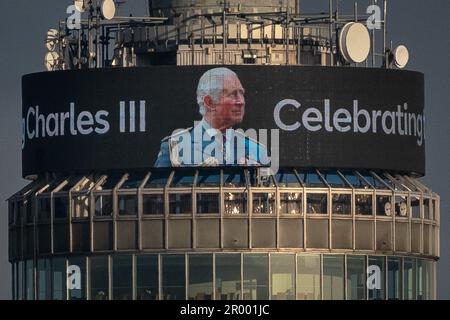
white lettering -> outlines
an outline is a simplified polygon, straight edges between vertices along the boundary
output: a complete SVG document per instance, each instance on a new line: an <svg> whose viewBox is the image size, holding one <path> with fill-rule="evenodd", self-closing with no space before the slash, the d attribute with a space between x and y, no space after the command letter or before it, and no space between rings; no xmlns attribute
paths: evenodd
<svg viewBox="0 0 450 320"><path fill-rule="evenodd" d="M280 115L282 109L286 106L291 105L298 109L300 108L301 104L299 103L295 100L289 99L285 99L287 100L280 101L276 106L274 110L274 118L276 123L279 128L285 131L294 131L300 128L301 124L298 121L291 125L286 125L286 124L282 122Z"/></svg>

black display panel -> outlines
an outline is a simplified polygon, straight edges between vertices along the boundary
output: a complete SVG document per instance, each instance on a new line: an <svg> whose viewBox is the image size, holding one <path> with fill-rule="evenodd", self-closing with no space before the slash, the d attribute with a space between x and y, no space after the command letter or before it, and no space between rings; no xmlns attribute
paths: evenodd
<svg viewBox="0 0 450 320"><path fill-rule="evenodd" d="M274 171L282 167L384 170L421 175L425 173L424 96L424 78L422 73L394 70L357 68L282 66L227 66L226 69L214 66L185 67L160 66L143 68L127 68L50 72L31 74L23 77L23 176L29 176L46 172L67 173L115 170L132 170L171 166L175 167L228 165L271 166ZM227 144L236 137L227 135L228 131L237 132L244 147L242 155L236 147L227 149ZM234 154L229 158L215 150L221 134L223 151L233 149ZM213 128L222 130L205 139ZM199 100L204 105L204 117L200 113ZM198 97L199 81L201 89Z"/></svg>

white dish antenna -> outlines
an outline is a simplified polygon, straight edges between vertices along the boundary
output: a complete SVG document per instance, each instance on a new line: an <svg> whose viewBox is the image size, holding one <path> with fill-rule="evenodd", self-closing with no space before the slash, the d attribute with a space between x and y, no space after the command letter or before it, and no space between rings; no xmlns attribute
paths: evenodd
<svg viewBox="0 0 450 320"><path fill-rule="evenodd" d="M403 201L400 205L400 216L405 217L407 216L407 204L404 202Z"/></svg>
<svg viewBox="0 0 450 320"><path fill-rule="evenodd" d="M347 62L352 63L361 63L365 61L368 57L370 52L371 44L370 35L368 29L361 23L350 22L344 26L340 34L339 40L340 46L340 50L341 54Z"/></svg>
<svg viewBox="0 0 450 320"><path fill-rule="evenodd" d="M59 39L59 34L58 30L54 29L50 29L47 33L46 43L46 47L48 51L54 51L56 48L57 43L58 45Z"/></svg>
<svg viewBox="0 0 450 320"><path fill-rule="evenodd" d="M400 69L401 69L405 68L409 61L409 51L406 46L402 45L400 45L394 50L393 55L393 61L396 67Z"/></svg>
<svg viewBox="0 0 450 320"><path fill-rule="evenodd" d="M85 12L86 8L84 1L85 0L76 0L74 1L74 5L76 9L76 10L82 13Z"/></svg>
<svg viewBox="0 0 450 320"><path fill-rule="evenodd" d="M386 202L384 206L384 211L386 216L391 216L392 206L390 202Z"/></svg>
<svg viewBox="0 0 450 320"><path fill-rule="evenodd" d="M57 68L59 60L59 54L56 52L48 52L45 57L45 65L47 70L49 71L53 71Z"/></svg>
<svg viewBox="0 0 450 320"><path fill-rule="evenodd" d="M101 11L103 16L106 20L110 20L114 18L116 12L116 8L115 4L113 0L103 0L102 3L101 7Z"/></svg>

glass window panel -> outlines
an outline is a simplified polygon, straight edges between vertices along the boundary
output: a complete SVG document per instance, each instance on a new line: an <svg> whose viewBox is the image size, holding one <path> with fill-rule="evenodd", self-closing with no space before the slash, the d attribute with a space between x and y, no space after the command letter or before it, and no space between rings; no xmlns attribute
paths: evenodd
<svg viewBox="0 0 450 320"><path fill-rule="evenodd" d="M239 300L241 296L241 254L216 254L215 258L216 274L216 300Z"/></svg>
<svg viewBox="0 0 450 320"><path fill-rule="evenodd" d="M395 212L396 216L402 217L406 217L408 216L407 197L405 196L395 196Z"/></svg>
<svg viewBox="0 0 450 320"><path fill-rule="evenodd" d="M197 187L203 188L204 187L219 187L220 185L220 171L214 170L200 170L197 179Z"/></svg>
<svg viewBox="0 0 450 320"><path fill-rule="evenodd" d="M159 172L156 171L151 173L150 177L145 186L145 188L164 188L166 185L168 181L169 176L171 172L167 171Z"/></svg>
<svg viewBox="0 0 450 320"><path fill-rule="evenodd" d="M426 300L431 300L432 298L432 261L424 260L422 260L422 278L423 286L422 284L423 294L423 299Z"/></svg>
<svg viewBox="0 0 450 320"><path fill-rule="evenodd" d="M119 195L118 198L118 203L119 215L122 216L136 216L137 214L138 209L137 204L138 206L137 200L137 196L135 195Z"/></svg>
<svg viewBox="0 0 450 320"><path fill-rule="evenodd" d="M356 194L355 197L355 214L358 215L372 215L373 213L372 209L373 211L372 204L373 206L372 199L372 195L364 194Z"/></svg>
<svg viewBox="0 0 450 320"><path fill-rule="evenodd" d="M67 218L68 214L68 198L66 197L54 197L54 218L56 219L60 219Z"/></svg>
<svg viewBox="0 0 450 320"><path fill-rule="evenodd" d="M74 206L74 210L72 214L73 219L74 218L88 218L89 216L89 197L87 196L77 196L73 198Z"/></svg>
<svg viewBox="0 0 450 320"><path fill-rule="evenodd" d="M344 256L324 255L323 258L323 300L344 300Z"/></svg>
<svg viewBox="0 0 450 320"><path fill-rule="evenodd" d="M109 174L106 180L100 187L98 190L110 190L114 189L122 178L123 176L123 174L111 174L110 176Z"/></svg>
<svg viewBox="0 0 450 320"><path fill-rule="evenodd" d="M191 170L187 171L177 171L172 179L170 187L173 188L177 188L192 187L194 180L195 175L195 171L189 171Z"/></svg>
<svg viewBox="0 0 450 320"><path fill-rule="evenodd" d="M280 213L283 214L302 214L303 211L302 206L302 193L297 193L293 192L295 193L280 193Z"/></svg>
<svg viewBox="0 0 450 320"><path fill-rule="evenodd" d="M308 173L303 173L299 175L308 187L327 187L316 172L306 172Z"/></svg>
<svg viewBox="0 0 450 320"><path fill-rule="evenodd" d="M189 257L189 276L188 299L191 300L212 300L213 286L213 255L211 254L206 255L206 254L199 255L191 254Z"/></svg>
<svg viewBox="0 0 450 320"><path fill-rule="evenodd" d="M269 262L268 255L264 254L244 254L243 267L243 272L244 278L243 280L244 300L266 300L269 298L268 281Z"/></svg>
<svg viewBox="0 0 450 320"><path fill-rule="evenodd" d="M417 300L424 300L424 281L423 277L425 273L424 270L424 261L421 259L417 259L416 262L416 294Z"/></svg>
<svg viewBox="0 0 450 320"><path fill-rule="evenodd" d="M245 175L243 171L239 171L239 172L232 173L228 173L224 174L224 187L246 187L246 182Z"/></svg>
<svg viewBox="0 0 450 320"><path fill-rule="evenodd" d="M144 195L143 196L143 214L146 215L163 215L164 213L164 194L146 194Z"/></svg>
<svg viewBox="0 0 450 320"><path fill-rule="evenodd" d="M120 187L120 189L135 189L139 188L143 181L146 175L146 173L133 173L135 174L130 174L128 178Z"/></svg>
<svg viewBox="0 0 450 320"><path fill-rule="evenodd" d="M37 287L38 285L37 292L37 299L40 300L46 300L47 298L47 283L50 283L50 280L48 276L48 272L50 268L50 261L46 261L49 259L39 259L37 262ZM47 266L48 263L48 268Z"/></svg>
<svg viewBox="0 0 450 320"><path fill-rule="evenodd" d="M197 193L197 213L200 214L206 214L210 213L214 214L218 214L220 210L219 209L220 202L219 201L219 194L217 193Z"/></svg>
<svg viewBox="0 0 450 320"><path fill-rule="evenodd" d="M347 186L347 185L337 173L325 173L321 172L323 176L329 185L334 188L347 188L350 186Z"/></svg>
<svg viewBox="0 0 450 320"><path fill-rule="evenodd" d="M38 214L38 220L41 221L49 221L51 217L51 199L49 198L38 197L37 199L37 203L38 209L37 208Z"/></svg>
<svg viewBox="0 0 450 320"><path fill-rule="evenodd" d="M272 176L263 175L259 170L254 169L250 169L248 170L249 174L250 185L253 187L260 187L258 188L267 187L275 187L275 184L273 180Z"/></svg>
<svg viewBox="0 0 450 320"><path fill-rule="evenodd" d="M226 192L225 194L224 192L224 198L225 214L229 215L233 215L246 214L247 212L247 193L230 193Z"/></svg>
<svg viewBox="0 0 450 320"><path fill-rule="evenodd" d="M379 181L377 180L379 179L375 179L375 177L369 174L366 174L360 173L371 185L377 189L387 189L387 187Z"/></svg>
<svg viewBox="0 0 450 320"><path fill-rule="evenodd" d="M359 189L371 189L371 186L369 185L362 179L358 176L353 173L352 173L348 172L350 173L345 173L343 174L347 181L349 181L354 188Z"/></svg>
<svg viewBox="0 0 450 320"><path fill-rule="evenodd" d="M79 286L75 285L77 281L71 282L74 288L68 288L69 299L72 300L85 300L86 298L86 260L85 258L73 257L74 258L69 258L69 263L68 261L69 266L77 266L80 270L81 273Z"/></svg>
<svg viewBox="0 0 450 320"><path fill-rule="evenodd" d="M19 261L18 266L18 275L17 286L18 284L17 292L18 300L23 300L24 298L24 277L25 271L24 269L25 265L24 261Z"/></svg>
<svg viewBox="0 0 450 320"><path fill-rule="evenodd" d="M321 300L321 289L320 278L321 272L320 259L320 255L298 255L297 258L297 300Z"/></svg>
<svg viewBox="0 0 450 320"><path fill-rule="evenodd" d="M141 256L137 256L136 260L137 262L136 274L137 292L137 300L157 300L159 296L158 286L158 255L143 255Z"/></svg>
<svg viewBox="0 0 450 320"><path fill-rule="evenodd" d="M85 179L81 176L76 176L71 178L70 178L67 184L65 184L63 188L58 191L64 192L62 191L69 191L83 179Z"/></svg>
<svg viewBox="0 0 450 320"><path fill-rule="evenodd" d="M18 205L17 212L17 222L19 225L23 223L24 221L25 209L23 205L23 202L19 201L21 202L17 202L17 207Z"/></svg>
<svg viewBox="0 0 450 320"><path fill-rule="evenodd" d="M111 216L113 211L113 200L112 195L97 195L99 196L95 196L95 216L100 217L107 216Z"/></svg>
<svg viewBox="0 0 450 320"><path fill-rule="evenodd" d="M50 259L39 259L37 262L37 280L38 286L37 290L38 300L47 300L51 299L51 279L50 275L51 271L50 263Z"/></svg>
<svg viewBox="0 0 450 320"><path fill-rule="evenodd" d="M252 194L253 198L253 212L256 214L274 214L275 212L275 193L254 193Z"/></svg>
<svg viewBox="0 0 450 320"><path fill-rule="evenodd" d="M17 263L11 263L12 271L11 269L12 285L12 296L11 294L12 300L18 300L17 295Z"/></svg>
<svg viewBox="0 0 450 320"><path fill-rule="evenodd" d="M393 182L396 182L396 180L392 180L388 178L385 174L382 175L380 175L380 178L389 186L393 189L397 191L403 191L403 188L399 188L399 185Z"/></svg>
<svg viewBox="0 0 450 320"><path fill-rule="evenodd" d="M328 209L327 194L325 193L307 193L307 213L310 214L327 214L328 212L327 207Z"/></svg>
<svg viewBox="0 0 450 320"><path fill-rule="evenodd" d="M368 300L385 300L385 257L369 257L369 268L373 268L372 273L368 274L368 283L372 285L368 289Z"/></svg>
<svg viewBox="0 0 450 320"><path fill-rule="evenodd" d="M412 196L411 199L411 212L412 218L419 219L420 217L420 197L416 196Z"/></svg>
<svg viewBox="0 0 450 320"><path fill-rule="evenodd" d="M332 214L350 215L351 213L351 194L332 194Z"/></svg>
<svg viewBox="0 0 450 320"><path fill-rule="evenodd" d="M114 256L112 261L113 265L113 300L132 300L133 296L132 291L132 255L120 255L118 256Z"/></svg>
<svg viewBox="0 0 450 320"><path fill-rule="evenodd" d="M433 220L437 221L438 217L438 201L436 200L432 200L432 206L433 216Z"/></svg>
<svg viewBox="0 0 450 320"><path fill-rule="evenodd" d="M270 256L271 270L271 290L272 288L271 297L272 300L295 300L295 255L274 254Z"/></svg>
<svg viewBox="0 0 450 320"><path fill-rule="evenodd" d="M415 300L416 296L415 295L415 286L416 270L415 259L409 258L404 258L403 281L403 299L406 300Z"/></svg>
<svg viewBox="0 0 450 320"><path fill-rule="evenodd" d="M172 214L188 214L192 213L192 197L191 193L187 193L189 194L169 194L169 213Z"/></svg>
<svg viewBox="0 0 450 320"><path fill-rule="evenodd" d="M391 196L377 195L376 198L377 203L376 204L376 210L377 216L392 216L392 211L393 213L392 206L392 198Z"/></svg>
<svg viewBox="0 0 450 320"><path fill-rule="evenodd" d="M162 269L163 273L162 278L162 293L165 300L185 300L185 255L162 255Z"/></svg>
<svg viewBox="0 0 450 320"><path fill-rule="evenodd" d="M431 215L431 210L430 212L431 207L430 202L431 204L431 199L427 198L425 198L423 199L424 215L424 219L430 219Z"/></svg>
<svg viewBox="0 0 450 320"><path fill-rule="evenodd" d="M301 187L301 184L297 177L293 171L282 171L280 170L276 176L276 179L279 187Z"/></svg>
<svg viewBox="0 0 450 320"><path fill-rule="evenodd" d="M32 196L30 196L26 198L23 203L25 207L26 217L26 222L29 223L33 223L34 221L34 203Z"/></svg>
<svg viewBox="0 0 450 320"><path fill-rule="evenodd" d="M96 257L92 257L90 261L91 261L90 265L91 271L91 296L90 296L92 300L108 300L109 296L108 263L108 257L104 256L100 256Z"/></svg>
<svg viewBox="0 0 450 320"><path fill-rule="evenodd" d="M26 260L26 273L25 275L26 279L25 292L25 296L26 300L34 300L34 271L33 260Z"/></svg>
<svg viewBox="0 0 450 320"><path fill-rule="evenodd" d="M13 225L15 222L15 218L16 214L15 214L17 206L17 203L11 200L9 202L9 220L9 225Z"/></svg>
<svg viewBox="0 0 450 320"><path fill-rule="evenodd" d="M54 258L52 261L52 275L53 281L52 285L53 287L52 294L53 292L52 300L66 300L66 285L67 275L66 262L65 258Z"/></svg>
<svg viewBox="0 0 450 320"><path fill-rule="evenodd" d="M402 281L401 270L401 259L394 257L388 257L388 299L393 300L401 300L401 285Z"/></svg>
<svg viewBox="0 0 450 320"><path fill-rule="evenodd" d="M347 256L347 300L366 300L366 277L365 256Z"/></svg>

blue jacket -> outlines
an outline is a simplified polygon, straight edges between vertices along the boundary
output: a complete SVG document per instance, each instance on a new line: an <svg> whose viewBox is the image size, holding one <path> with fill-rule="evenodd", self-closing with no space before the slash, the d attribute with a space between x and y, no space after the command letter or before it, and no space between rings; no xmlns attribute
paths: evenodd
<svg viewBox="0 0 450 320"><path fill-rule="evenodd" d="M183 167L206 166L270 166L270 162L268 156L267 151L265 146L253 139L245 135L242 131L230 129L224 134L210 127L206 121L202 120L194 127L188 129L175 131L172 135L167 137L162 140L159 154L154 166L157 167Z"/></svg>

